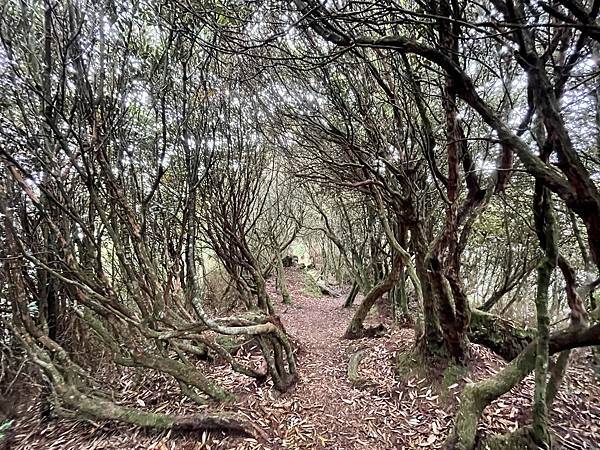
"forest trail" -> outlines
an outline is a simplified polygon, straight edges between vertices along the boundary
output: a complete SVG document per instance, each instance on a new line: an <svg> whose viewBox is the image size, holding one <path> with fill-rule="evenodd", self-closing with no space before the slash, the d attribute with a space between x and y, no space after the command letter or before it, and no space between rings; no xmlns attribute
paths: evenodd
<svg viewBox="0 0 600 450"><path fill-rule="evenodd" d="M308 427L313 427L318 441L307 445L325 446L329 448L385 448L380 435L388 426L384 408L377 407L375 398L371 408L366 408L364 402L370 395L354 388L347 377L347 366L352 346L341 338L351 317L352 311L343 308L344 298L341 296L337 298L316 298L302 295L296 297L296 303L288 308L280 315L288 332L301 343L300 364L300 381L293 395L298 407L303 413L303 419ZM388 436L388 445L397 443Z"/></svg>
<svg viewBox="0 0 600 450"><path fill-rule="evenodd" d="M377 339L345 340L341 338L354 310L343 309L344 297L320 296L307 287L306 273L297 269L287 270L288 287L293 300L291 305L283 305L271 279L268 286L284 326L298 347L297 357L299 381L290 391L282 395L273 389L271 380L261 384L232 370L227 364L218 365L211 376L235 393L238 400L233 404L206 406L241 412L250 418L266 432L268 439L266 443L221 432L181 433L146 431L122 424L67 419L40 421L37 406L30 406L31 419L18 425L16 449L83 449L88 450L111 449L199 450L233 449L242 450L283 449L379 450L390 449L432 449L441 448L448 432L462 386L466 381L487 378L506 363L483 347L471 345L472 363L467 373L441 390L428 372L409 373L399 378L396 372L398 355L411 349L414 338L413 330L388 326L388 333ZM581 354L570 366L552 414L553 427L565 449L596 449L600 438L600 409L597 405L600 387L585 362L585 353ZM132 370L114 382L113 388L120 393L123 403L146 407L152 410L180 414L194 413L199 407L183 397L171 380L154 376L139 378ZM528 421L533 383L531 376L510 393L492 404L481 419L480 426L483 431L502 432ZM355 387L347 378L349 357L360 350L366 351L357 374L369 383ZM259 354L251 353L237 356L247 364L259 365L262 360ZM375 325L380 318L376 310L367 322Z"/></svg>
<svg viewBox="0 0 600 450"><path fill-rule="evenodd" d="M449 380L443 388L426 372L419 371L398 377L397 371L398 355L411 350L414 340L414 330L388 326L388 332L379 339L346 340L341 338L355 308L343 309L345 295L335 298L307 292L303 273L295 269L287 270L288 287L293 299L292 305L278 304L278 312L287 331L300 346L298 357L299 382L292 391L269 403L261 403L262 417L249 412L260 424L270 429L272 448L309 449L324 448L337 450L366 449L441 449L447 435L461 390L465 382L487 378L506 364L503 360L485 348L471 345L472 362L467 372L458 377L458 383ZM580 360L572 364L567 374L569 387L559 393L552 420L560 442L567 449L595 449L600 441L600 411L595 404L594 397L600 390L591 373ZM482 429L500 433L527 421L533 383L530 377L508 396L503 397L486 410L481 422ZM368 380L367 386L353 386L346 375L350 356L362 349L366 355L359 367L359 377ZM376 310L367 320L367 325L377 325L381 318ZM273 298L279 298L272 282L269 289ZM583 397L583 385L595 392ZM243 443L236 448L261 448Z"/></svg>
<svg viewBox="0 0 600 450"><path fill-rule="evenodd" d="M350 341L341 338L355 309L343 309L345 297L318 297L307 292L300 271L288 271L288 286L294 300L292 305L279 305L279 314L287 331L300 346L298 356L299 382L292 392L282 397L283 404L292 410L275 429L274 445L287 448L370 449L410 448L433 448L442 444L442 438L449 417L437 404L438 398L423 380L409 380L410 389L416 389L411 395L404 396L407 386L396 379L394 367L399 343L408 350L413 340L413 332L409 329L394 330L382 338ZM370 379L367 386L355 387L348 378L347 369L350 356L362 349L366 355L359 368L359 376ZM370 318L376 324L376 317ZM271 287L274 299L276 294Z"/></svg>

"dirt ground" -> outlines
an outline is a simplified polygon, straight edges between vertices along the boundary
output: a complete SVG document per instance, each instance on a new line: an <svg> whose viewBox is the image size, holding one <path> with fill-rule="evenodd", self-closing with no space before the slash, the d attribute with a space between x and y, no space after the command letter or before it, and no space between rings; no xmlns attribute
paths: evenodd
<svg viewBox="0 0 600 450"><path fill-rule="evenodd" d="M260 385L222 365L212 371L211 376L234 392L238 399L235 403L217 408L239 411L255 421L269 435L269 443L262 444L250 438L228 436L220 432L184 434L146 431L123 425L68 419L41 421L36 413L38 405L32 404L16 424L15 435L16 449L259 449L265 448L276 449L426 449L441 448L450 425L463 383L489 377L506 363L484 348L472 345L472 366L456 380L437 381L424 370L404 371L401 377L396 372L398 356L410 351L414 338L412 329L388 327L389 331L381 338L350 341L340 339L353 311L341 308L345 298L318 297L306 289L303 272L293 269L287 273L293 304L289 306L278 303L278 312L287 331L298 345L299 382L286 394L278 394L268 382ZM589 350L576 352L550 417L558 445L568 449L600 449L600 386L586 360ZM124 402L158 412L187 413L197 411L200 407L182 398L176 386L168 380L127 371L111 384ZM480 423L483 432L507 432L528 421L533 383L529 376L522 384L487 409ZM365 349L366 355L359 367L359 375L365 382L356 387L347 378L347 368L350 355ZM243 356L248 364L260 364L258 356L251 352ZM278 295L271 284L270 289L274 299ZM374 324L379 318L374 313L370 319Z"/></svg>

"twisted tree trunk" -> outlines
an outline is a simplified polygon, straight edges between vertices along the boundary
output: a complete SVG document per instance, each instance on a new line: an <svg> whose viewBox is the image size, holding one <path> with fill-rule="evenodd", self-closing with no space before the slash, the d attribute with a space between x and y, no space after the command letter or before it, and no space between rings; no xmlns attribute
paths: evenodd
<svg viewBox="0 0 600 450"><path fill-rule="evenodd" d="M509 391L534 370L536 362L537 342L533 341L513 361L491 378L475 383L471 383L466 385L461 395L461 400L452 431L446 442L445 449L470 450L475 448L477 433L477 427L479 418L487 406L496 399ZM550 336L548 348L549 354L553 354L574 348L600 344L600 323L580 330L568 330L554 333Z"/></svg>
<svg viewBox="0 0 600 450"><path fill-rule="evenodd" d="M392 268L386 277L369 292L355 313L344 335L348 339L355 339L363 337L367 334L369 334L369 330L366 330L363 325L365 319L375 302L394 287L398 281L401 273L402 264L400 255L396 255L392 263Z"/></svg>
<svg viewBox="0 0 600 450"><path fill-rule="evenodd" d="M350 308L353 304L359 291L359 286L357 281L355 280L353 283L352 287L344 304L344 308Z"/></svg>

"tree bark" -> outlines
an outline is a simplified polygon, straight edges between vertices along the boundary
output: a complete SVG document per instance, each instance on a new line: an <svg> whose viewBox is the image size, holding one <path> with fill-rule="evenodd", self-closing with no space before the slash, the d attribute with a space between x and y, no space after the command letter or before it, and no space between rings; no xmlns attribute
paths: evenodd
<svg viewBox="0 0 600 450"><path fill-rule="evenodd" d="M453 429L446 442L445 449L470 450L475 449L478 421L484 409L494 400L509 391L526 377L535 368L537 348L537 342L531 342L513 361L491 378L475 383L470 383L466 385L461 395L461 402L455 420ZM580 330L569 330L553 333L549 340L549 354L553 354L574 348L600 344L600 323Z"/></svg>
<svg viewBox="0 0 600 450"><path fill-rule="evenodd" d="M285 276L284 266L278 246L276 249L277 253L276 260L277 284L281 292L282 300L284 304L291 304L291 297L287 286L287 282Z"/></svg>
<svg viewBox="0 0 600 450"><path fill-rule="evenodd" d="M355 313L344 335L344 338L351 339L356 339L364 336L366 331L363 325L365 318L377 300L392 289L398 281L401 273L401 257L396 255L393 261L391 270L385 278L369 292Z"/></svg>
<svg viewBox="0 0 600 450"><path fill-rule="evenodd" d="M408 308L408 298L406 290L406 279L404 273L402 273L396 286L391 290L391 302L394 322L408 324L413 323Z"/></svg>
<svg viewBox="0 0 600 450"><path fill-rule="evenodd" d="M344 308L350 308L353 304L359 291L359 286L357 281L355 280L353 283L352 287L344 304Z"/></svg>
<svg viewBox="0 0 600 450"><path fill-rule="evenodd" d="M427 359L434 359L443 357L445 353L442 333L436 309L435 302L429 277L424 260L426 250L420 246L415 245L415 261L416 271L422 287L423 301L423 327L422 334L417 337L417 350Z"/></svg>

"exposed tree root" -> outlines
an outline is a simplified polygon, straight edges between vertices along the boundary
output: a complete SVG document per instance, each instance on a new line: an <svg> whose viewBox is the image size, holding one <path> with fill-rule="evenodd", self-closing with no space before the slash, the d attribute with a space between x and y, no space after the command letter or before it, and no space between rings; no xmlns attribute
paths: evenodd
<svg viewBox="0 0 600 450"><path fill-rule="evenodd" d="M211 430L225 430L254 437L258 439L266 439L266 434L248 419L238 414L229 412L209 412L183 416L146 412L137 409L119 405L103 397L88 392L87 388L79 382L77 377L69 367L69 361L67 355L59 355L60 366L55 363L43 349L39 348L28 336L24 336L22 340L33 360L48 376L53 390L52 399L57 410L75 411L76 416L106 420L113 420L131 424L145 428L160 429L168 429L184 431Z"/></svg>
<svg viewBox="0 0 600 450"><path fill-rule="evenodd" d="M365 328L361 326L360 328L347 329L344 335L344 338L349 339L354 339L369 338L380 337L384 335L386 331L384 324L380 324L372 327Z"/></svg>
<svg viewBox="0 0 600 450"><path fill-rule="evenodd" d="M228 412L209 412L182 416L145 412L132 408L121 406L100 397L83 394L73 386L64 385L55 387L60 396L60 401L63 406L76 411L82 416L108 420L114 420L131 424L146 428L159 429L169 429L183 431L214 430L224 430L254 437L260 439L266 439L265 433L249 420L239 414Z"/></svg>
<svg viewBox="0 0 600 450"><path fill-rule="evenodd" d="M484 439L480 446L482 448L489 450L538 450L539 446L534 441L532 435L532 431L530 427L523 427L512 433L494 435Z"/></svg>
<svg viewBox="0 0 600 450"><path fill-rule="evenodd" d="M352 355L349 360L348 364L347 373L348 378L351 383L356 386L362 386L367 382L363 379L358 375L358 369L362 360L363 360L366 355L366 350L360 350Z"/></svg>

